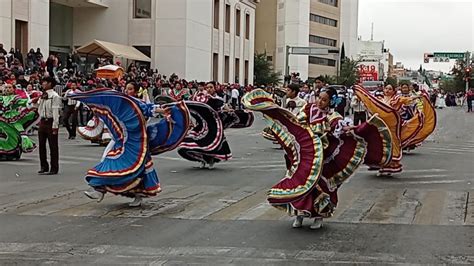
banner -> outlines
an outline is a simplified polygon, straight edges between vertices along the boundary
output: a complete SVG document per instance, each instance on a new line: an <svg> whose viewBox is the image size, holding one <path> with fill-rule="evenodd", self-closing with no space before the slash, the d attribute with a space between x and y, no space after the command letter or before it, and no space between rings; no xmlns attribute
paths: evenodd
<svg viewBox="0 0 474 266"><path fill-rule="evenodd" d="M360 82L367 81L377 81L379 80L378 73L378 63L376 62L370 63L372 62L364 62L360 64L359 63L358 69L359 67L359 80Z"/></svg>

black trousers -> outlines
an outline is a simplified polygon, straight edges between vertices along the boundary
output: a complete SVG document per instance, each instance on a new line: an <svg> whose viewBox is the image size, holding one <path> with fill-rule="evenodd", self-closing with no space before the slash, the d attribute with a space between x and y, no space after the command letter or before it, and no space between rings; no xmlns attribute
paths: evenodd
<svg viewBox="0 0 474 266"><path fill-rule="evenodd" d="M67 130L69 134L69 137L75 137L76 135L76 129L78 125L78 110L76 110L74 105L67 105L65 108L64 114L63 123Z"/></svg>
<svg viewBox="0 0 474 266"><path fill-rule="evenodd" d="M41 170L55 172L59 171L59 157L58 138L58 134L53 134L52 124L54 119L42 119L39 124L38 136L39 146L40 164ZM50 151L51 162L49 165L48 163L46 151L47 150L46 146L46 142L48 142Z"/></svg>
<svg viewBox="0 0 474 266"><path fill-rule="evenodd" d="M354 125L356 126L362 123L366 122L367 119L366 112L354 112Z"/></svg>
<svg viewBox="0 0 474 266"><path fill-rule="evenodd" d="M238 99L236 98L231 98L231 104L233 109L236 110L237 110L238 104Z"/></svg>

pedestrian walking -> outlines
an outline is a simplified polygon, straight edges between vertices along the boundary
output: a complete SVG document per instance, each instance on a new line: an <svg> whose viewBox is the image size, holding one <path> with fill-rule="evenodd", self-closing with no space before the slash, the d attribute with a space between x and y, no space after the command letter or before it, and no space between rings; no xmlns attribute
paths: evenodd
<svg viewBox="0 0 474 266"><path fill-rule="evenodd" d="M465 99L466 97L467 107L468 108L467 112L472 112L472 102L474 99L474 88L471 88L466 94Z"/></svg>
<svg viewBox="0 0 474 266"><path fill-rule="evenodd" d="M68 139L72 140L75 139L76 135L76 130L78 123L78 113L80 106L81 102L66 97L69 95L77 92L77 85L74 81L70 85L70 89L67 90L65 94L65 98L66 104L64 112L64 118L63 123L67 130L69 135Z"/></svg>
<svg viewBox="0 0 474 266"><path fill-rule="evenodd" d="M231 91L231 104L233 109L236 110L237 110L240 94L237 86L235 85L234 85Z"/></svg>
<svg viewBox="0 0 474 266"><path fill-rule="evenodd" d="M61 98L53 89L56 84L56 80L52 77L47 77L43 79L43 96L39 99L38 108L40 119L38 134L40 162L40 169L39 174L56 175L59 170L59 155L58 140L59 118L59 113L61 106ZM50 152L50 164L48 164L46 150L46 141L48 141Z"/></svg>

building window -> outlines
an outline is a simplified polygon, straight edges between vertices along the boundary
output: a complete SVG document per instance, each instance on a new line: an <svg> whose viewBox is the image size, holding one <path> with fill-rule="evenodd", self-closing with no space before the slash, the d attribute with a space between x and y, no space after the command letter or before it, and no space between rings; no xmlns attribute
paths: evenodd
<svg viewBox="0 0 474 266"><path fill-rule="evenodd" d="M217 81L218 79L218 55L217 53L213 53L213 81Z"/></svg>
<svg viewBox="0 0 474 266"><path fill-rule="evenodd" d="M338 0L319 0L319 2L329 5L336 7L338 6Z"/></svg>
<svg viewBox="0 0 474 266"><path fill-rule="evenodd" d="M267 61L272 62L273 60L273 56L267 56Z"/></svg>
<svg viewBox="0 0 474 266"><path fill-rule="evenodd" d="M236 36L240 36L241 27L240 23L241 19L241 12L238 8L236 11L236 27L235 25L236 29Z"/></svg>
<svg viewBox="0 0 474 266"><path fill-rule="evenodd" d="M234 81L235 83L239 83L240 69L240 59L236 58L235 61L235 68L234 73L235 71L235 77Z"/></svg>
<svg viewBox="0 0 474 266"><path fill-rule="evenodd" d="M227 83L229 82L230 72L230 63L229 56L225 56L224 74L224 82Z"/></svg>
<svg viewBox="0 0 474 266"><path fill-rule="evenodd" d="M249 79L249 61L247 60L245 60L244 70L245 78L244 76L245 81L244 84L247 85L248 85Z"/></svg>
<svg viewBox="0 0 474 266"><path fill-rule="evenodd" d="M336 60L332 59L323 58L319 57L309 56L309 63L312 64L327 66L335 67L336 65Z"/></svg>
<svg viewBox="0 0 474 266"><path fill-rule="evenodd" d="M317 15L313 14L310 14L310 21L311 21L327 25L335 27L337 27L337 20L332 19Z"/></svg>
<svg viewBox="0 0 474 266"><path fill-rule="evenodd" d="M336 47L337 45L337 40L327 38L319 36L311 35L309 37L309 42L312 43L320 44L322 45Z"/></svg>
<svg viewBox="0 0 474 266"><path fill-rule="evenodd" d="M246 26L246 31L245 36L247 40L249 39L250 35L250 15L248 14L246 14L246 20L245 18Z"/></svg>
<svg viewBox="0 0 474 266"><path fill-rule="evenodd" d="M137 19L150 19L151 17L151 0L134 0L134 18Z"/></svg>
<svg viewBox="0 0 474 266"><path fill-rule="evenodd" d="M225 32L230 33L230 12L231 8L230 5L226 4L225 11L226 12L225 15L226 16L225 19Z"/></svg>
<svg viewBox="0 0 474 266"><path fill-rule="evenodd" d="M220 0L214 0L214 27L215 29L219 29L219 12L220 4Z"/></svg>

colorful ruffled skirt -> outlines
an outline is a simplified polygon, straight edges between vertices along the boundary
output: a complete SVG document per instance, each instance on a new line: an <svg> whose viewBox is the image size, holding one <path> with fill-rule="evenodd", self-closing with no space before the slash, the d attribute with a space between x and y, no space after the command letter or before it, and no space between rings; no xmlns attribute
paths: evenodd
<svg viewBox="0 0 474 266"><path fill-rule="evenodd" d="M249 109L262 112L268 120L272 134L284 149L287 163L287 170L285 176L269 190L267 199L271 205L287 212L291 215L299 215L309 217L330 217L338 203L337 191L344 181L348 179L362 163L384 165L390 162L392 153L391 138L387 126L382 120L375 117L358 127L352 133L344 133L339 136L329 134L321 136L312 131L311 127L301 122L290 112L275 105L269 95L261 90L254 90L244 96L243 103Z"/></svg>
<svg viewBox="0 0 474 266"><path fill-rule="evenodd" d="M228 160L232 158L232 154L228 143L225 137L223 124L219 114L207 104L199 102L186 101L186 104L189 109L191 116L191 127L187 135L179 146L178 150L178 154L185 159L192 161L208 163L215 163Z"/></svg>
<svg viewBox="0 0 474 266"><path fill-rule="evenodd" d="M102 160L100 163L88 171L85 178L89 185L95 189L102 192L108 192L124 196L133 197L138 194L142 196L153 196L161 191L161 186L154 168L148 143L148 139L146 120L140 107L141 101L114 90L104 89L92 90L94 91L76 93L70 97L73 99L78 100L88 105L97 117L108 127L113 140L109 144Z"/></svg>

